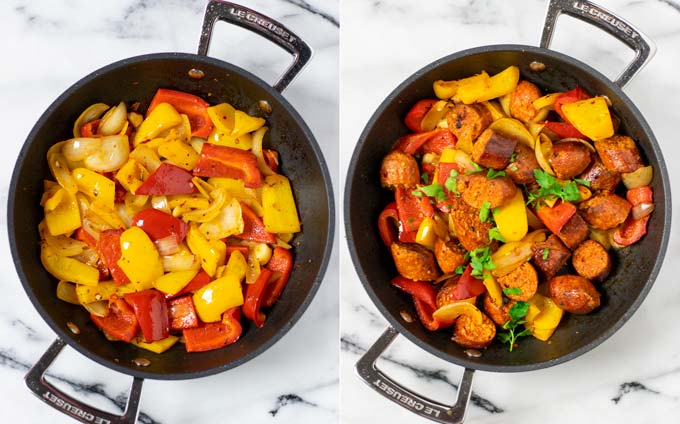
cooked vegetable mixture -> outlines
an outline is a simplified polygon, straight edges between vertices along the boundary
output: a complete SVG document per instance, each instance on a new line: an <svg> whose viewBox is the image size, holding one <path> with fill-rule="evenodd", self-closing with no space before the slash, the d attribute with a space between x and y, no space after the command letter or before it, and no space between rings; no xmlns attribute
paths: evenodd
<svg viewBox="0 0 680 424"><path fill-rule="evenodd" d="M639 241L647 232L647 223L654 208L651 186L653 167L645 166L634 140L617 132L620 120L613 114L606 96L592 96L579 86L567 92L543 94L537 85L520 78L519 68L512 66L491 77L486 72L459 80L434 82L433 89L437 98L418 101L405 117L405 125L413 132L398 139L393 148L383 159L380 172L382 186L395 192L395 201L386 206L377 220L381 237L390 250L399 274L391 284L411 295L420 321L431 332L453 326L453 341L466 348L485 348L496 338L514 350L520 337L529 335L547 342L565 313L587 314L600 306L600 295L595 285L605 280L612 269L609 248L623 248Z"/></svg>
<svg viewBox="0 0 680 424"><path fill-rule="evenodd" d="M211 106L196 95L159 88L144 116L137 112L139 104L110 106L100 103L88 107L75 122L72 139L54 144L46 155L54 181L45 181L41 202L46 216L40 225L42 264L59 282L55 291L60 300L83 306L108 339L129 342L159 354L181 340L189 353L217 349L236 342L242 334L241 313L259 327L265 324L264 308L273 307L286 285L294 263L288 242L301 227L288 178L278 173L278 152L261 147L266 130L264 118L250 116L226 103Z"/></svg>

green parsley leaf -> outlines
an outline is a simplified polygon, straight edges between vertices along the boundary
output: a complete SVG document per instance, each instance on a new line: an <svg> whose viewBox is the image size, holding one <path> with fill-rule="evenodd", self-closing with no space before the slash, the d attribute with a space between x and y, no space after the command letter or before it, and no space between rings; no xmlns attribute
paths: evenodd
<svg viewBox="0 0 680 424"><path fill-rule="evenodd" d="M537 169L534 171L534 175L540 188L533 192L529 193L527 204L535 203L538 207L538 200L552 197L556 197L564 201L576 201L581 197L575 182L570 181L563 185L558 182L556 178L541 170Z"/></svg>
<svg viewBox="0 0 680 424"><path fill-rule="evenodd" d="M520 295L523 293L522 292L521 288L517 287L513 287L509 288L505 288L503 289L503 293L507 295Z"/></svg>
<svg viewBox="0 0 680 424"><path fill-rule="evenodd" d="M445 182L445 186L448 191L453 193L457 195L461 194L460 193L457 188L457 179L458 173L455 169L450 171L450 173Z"/></svg>
<svg viewBox="0 0 680 424"><path fill-rule="evenodd" d="M487 178L491 179L494 178L499 177L503 177L506 175L505 171L501 170L502 171L497 171L492 168L490 168L487 173Z"/></svg>
<svg viewBox="0 0 680 424"><path fill-rule="evenodd" d="M494 228L489 229L488 234L490 241L497 240L504 243L506 241L505 239L498 228L494 226Z"/></svg>
<svg viewBox="0 0 680 424"><path fill-rule="evenodd" d="M525 317L528 311L529 307L529 302L519 301L512 306L509 310L509 314L512 321L518 321Z"/></svg>
<svg viewBox="0 0 680 424"><path fill-rule="evenodd" d="M480 248L470 251L470 264L472 268L471 275L477 277L482 276L485 270L491 270L495 269L495 265L493 263L491 259L491 252L489 247L483 247L485 248Z"/></svg>
<svg viewBox="0 0 680 424"><path fill-rule="evenodd" d="M589 187L591 186L591 182L587 180L576 178L574 178L573 181L584 186Z"/></svg>
<svg viewBox="0 0 680 424"><path fill-rule="evenodd" d="M518 167L516 166L512 166L510 169L511 171L516 172L518 171Z"/></svg>
<svg viewBox="0 0 680 424"><path fill-rule="evenodd" d="M511 163L516 161L517 152L515 151L514 150L509 160L510 164Z"/></svg>
<svg viewBox="0 0 680 424"><path fill-rule="evenodd" d="M466 266L464 265L459 265L455 270L454 272L459 275L461 275L465 272Z"/></svg>
<svg viewBox="0 0 680 424"><path fill-rule="evenodd" d="M417 197L423 197L423 193L419 190L413 190L411 194Z"/></svg>
<svg viewBox="0 0 680 424"><path fill-rule="evenodd" d="M419 197L422 197L423 192L427 197L435 197L436 199L441 201L446 200L446 194L443 189L441 185L437 183L432 183L431 185L425 186L420 187L419 190L421 192ZM419 195L415 193L419 191L417 190L412 193L417 196Z"/></svg>
<svg viewBox="0 0 680 424"><path fill-rule="evenodd" d="M421 179L423 180L425 184L429 184L429 174L428 174L425 172L424 171L421 175Z"/></svg>
<svg viewBox="0 0 680 424"><path fill-rule="evenodd" d="M529 303L520 301L515 303L509 310L510 320L501 326L508 332L499 332L497 335L498 339L503 343L509 343L509 351L513 350L516 340L520 337L526 336L531 334L530 329L526 328L516 334L517 327L526 323L526 321L521 319L527 315L529 307ZM503 289L504 292L512 289Z"/></svg>
<svg viewBox="0 0 680 424"><path fill-rule="evenodd" d="M548 248L544 248L542 254L542 258L543 260L547 260L549 255L550 251Z"/></svg>
<svg viewBox="0 0 680 424"><path fill-rule="evenodd" d="M479 213L479 218L481 222L487 222L489 218L491 202L489 201L485 201L482 205L482 206Z"/></svg>
<svg viewBox="0 0 680 424"><path fill-rule="evenodd" d="M475 170L467 172L466 175L470 175L478 173L483 171L484 170L481 166L474 162L471 162Z"/></svg>

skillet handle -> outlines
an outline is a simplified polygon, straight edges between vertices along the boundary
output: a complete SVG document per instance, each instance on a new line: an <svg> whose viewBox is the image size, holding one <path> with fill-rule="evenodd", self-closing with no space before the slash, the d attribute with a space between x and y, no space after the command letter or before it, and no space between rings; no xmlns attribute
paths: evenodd
<svg viewBox="0 0 680 424"><path fill-rule="evenodd" d="M456 402L452 407L427 398L410 390L393 380L377 367L376 362L381 355L389 346L399 333L393 327L389 327L381 336L367 351L359 360L356 365L356 370L360 378L374 390L388 399L422 417L436 422L450 424L463 424L467 406L471 397L474 369L465 368L461 382L458 389Z"/></svg>
<svg viewBox="0 0 680 424"><path fill-rule="evenodd" d="M587 0L550 0L540 43L541 48L549 48L551 43L557 18L563 13L593 25L607 32L630 47L636 53L633 60L616 79L615 84L622 88L651 60L656 52L656 46L651 39L628 22L609 11Z"/></svg>
<svg viewBox="0 0 680 424"><path fill-rule="evenodd" d="M137 422L142 388L143 379L135 377L132 384L124 414L120 416L105 412L81 402L62 392L45 380L44 376L48 368L54 361L65 345L62 339L57 338L39 360L29 371L25 377L26 385L35 395L48 405L82 423L115 424L133 424Z"/></svg>
<svg viewBox="0 0 680 424"><path fill-rule="evenodd" d="M293 62L275 84L274 88L281 93L293 80L311 58L312 51L309 45L280 23L253 10L233 3L219 0L211 0L206 9L198 51L199 55L207 56L214 26L217 21L221 20L244 28L256 33L273 42L293 55Z"/></svg>

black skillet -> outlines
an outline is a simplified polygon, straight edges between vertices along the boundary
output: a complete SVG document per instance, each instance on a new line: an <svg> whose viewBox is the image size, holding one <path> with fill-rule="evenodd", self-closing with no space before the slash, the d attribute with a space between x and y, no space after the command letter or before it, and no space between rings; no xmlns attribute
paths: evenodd
<svg viewBox="0 0 680 424"><path fill-rule="evenodd" d="M346 182L344 212L349 249L359 277L370 297L391 325L357 363L358 376L383 396L421 416L441 423L462 423L470 396L474 371L511 372L527 371L553 366L572 359L594 348L613 334L632 316L650 290L662 264L670 232L671 195L666 167L659 147L649 126L639 111L621 89L653 54L653 45L631 25L604 9L587 1L567 0L552 0L549 5L540 48L522 45L485 46L456 53L428 65L411 76L389 95L369 120L354 151ZM614 253L612 275L600 288L603 298L602 306L585 317L567 314L548 344L530 337L522 339L519 347L510 352L505 345L495 342L478 357L467 356L464 349L450 340L451 335L448 331L429 332L417 321L409 323L402 318L401 311L417 317L410 296L391 287L389 282L397 273L389 253L382 243L377 228L377 216L394 195L380 187L379 167L382 159L398 138L409 131L402 123L407 110L419 99L434 97L432 83L438 79L448 80L462 78L485 70L492 75L512 65L519 66L523 78L533 82L547 92L564 91L581 84L588 92L609 96L615 112L622 120L621 131L636 140L646 162L654 167L653 189L656 208L649 223L647 235L636 245ZM427 351L449 362L465 367L455 405L450 406L431 400L400 385L376 367L376 360L399 333ZM635 59L615 82L583 63L563 54L548 49L556 20L561 12L586 21L613 35L636 51ZM531 71L531 62L544 63L545 71Z"/></svg>
<svg viewBox="0 0 680 424"><path fill-rule="evenodd" d="M50 106L32 129L18 157L11 183L8 208L8 230L14 263L27 295L43 318L59 337L26 376L27 385L44 402L82 422L131 423L136 421L143 379L189 379L215 374L237 366L253 358L274 344L295 324L310 303L320 284L330 257L334 228L334 210L331 181L324 159L311 131L289 102L280 94L311 57L311 50L307 44L280 23L239 5L213 0L206 9L198 54L164 53L145 55L119 61L94 72L73 85ZM44 216L39 204L44 178L51 178L45 159L48 148L54 143L71 137L72 124L84 108L96 102L115 104L122 100L127 102L142 101L141 110L145 108L159 86L196 94L212 103L228 102L238 108L266 118L269 129L265 144L280 152L281 172L291 180L303 230L294 240L294 269L287 287L277 304L269 311L266 324L259 329L244 320L244 334L237 343L219 350L188 354L180 344L160 356L129 344L109 342L90 321L84 308L60 301L55 294L56 280L45 271L40 262L38 224ZM124 416L117 416L86 405L51 386L42 376L66 343L104 366L135 377ZM253 74L228 63L207 56L213 26L220 19L250 30L274 42L294 56L294 62L273 88ZM259 100L266 100L271 107L271 114L258 109ZM143 368L134 363L137 358L147 358L151 364ZM189 70L200 70L205 76L199 79L189 77ZM70 320L81 330L79 334L72 333L66 326Z"/></svg>

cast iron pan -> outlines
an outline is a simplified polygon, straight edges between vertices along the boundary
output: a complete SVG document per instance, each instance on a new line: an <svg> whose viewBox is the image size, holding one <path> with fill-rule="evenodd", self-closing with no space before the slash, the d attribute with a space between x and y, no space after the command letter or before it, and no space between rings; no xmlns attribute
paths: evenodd
<svg viewBox="0 0 680 424"><path fill-rule="evenodd" d="M349 247L359 277L372 300L392 325L357 364L358 373L370 386L388 398L422 416L440 422L462 422L471 390L473 371L517 372L549 367L572 359L595 347L614 333L631 317L650 289L662 263L670 231L671 204L668 176L660 149L648 124L621 88L654 52L643 35L631 26L600 7L584 1L551 0L540 48L521 45L488 46L462 51L438 60L415 73L392 92L373 115L364 130L354 152L347 178L345 197L345 221ZM434 97L432 83L438 79L448 80L462 78L485 70L492 75L512 65L520 66L521 77L536 84L546 92L565 91L579 84L589 92L609 96L615 112L622 120L621 131L636 140L646 162L654 167L653 189L656 208L649 223L647 235L636 245L614 253L612 276L599 288L602 295L602 306L592 313L582 316L567 314L548 344L530 337L522 339L520 346L511 352L497 341L476 358L467 355L462 347L451 341L450 331L429 332L417 321L407 324L399 313L404 310L417 317L410 296L391 287L389 282L397 273L389 251L384 246L377 230L377 218L384 206L394 198L392 192L381 189L379 171L381 160L391 149L396 139L409 132L402 122L406 112L417 100ZM444 405L415 394L393 381L375 367L375 360L396 336L397 331L427 351L443 359L466 368L455 407ZM559 13L566 13L596 25L621 39L637 51L636 60L615 83L582 62L548 49L555 21ZM546 64L543 72L533 72L529 66L534 61Z"/></svg>
<svg viewBox="0 0 680 424"><path fill-rule="evenodd" d="M142 378L163 379L188 379L219 373L248 361L270 347L290 329L306 309L321 283L331 253L334 223L334 209L330 176L319 148L311 132L300 116L280 93L311 57L311 48L281 24L244 7L220 1L211 1L206 10L199 54L169 53L152 54L125 59L98 70L76 83L57 99L41 117L29 135L17 160L11 184L8 209L9 236L15 266L28 296L45 321L57 332L59 338L27 377L28 386L47 403L84 422L100 418L115 422L132 422L136 420ZM44 178L51 178L45 159L48 148L57 141L70 138L73 123L83 109L96 102L115 104L122 100L129 103L142 100L141 111L145 110L158 87L170 88L196 94L213 104L228 102L238 108L266 118L269 129L264 144L280 152L281 170L291 181L303 229L294 239L295 264L290 280L279 301L268 313L266 324L260 329L243 319L244 331L240 341L226 348L202 353L187 353L181 344L160 356L125 343L108 341L91 322L87 313L82 307L71 305L57 299L55 294L56 280L46 272L40 262L38 224L44 216L39 204ZM118 417L89 407L59 392L41 377L63 346L64 342L102 365L135 377L130 403L124 416ZM274 88L250 73L228 63L206 56L213 25L219 19L253 30L294 54L294 62ZM258 107L259 100L266 100L272 108L271 113L264 113ZM206 75L200 79L189 78L188 70L198 69ZM150 364L147 368L135 365L134 358L149 358ZM74 323L82 330L77 336L67 329L68 320ZM68 409L61 400L74 407Z"/></svg>

